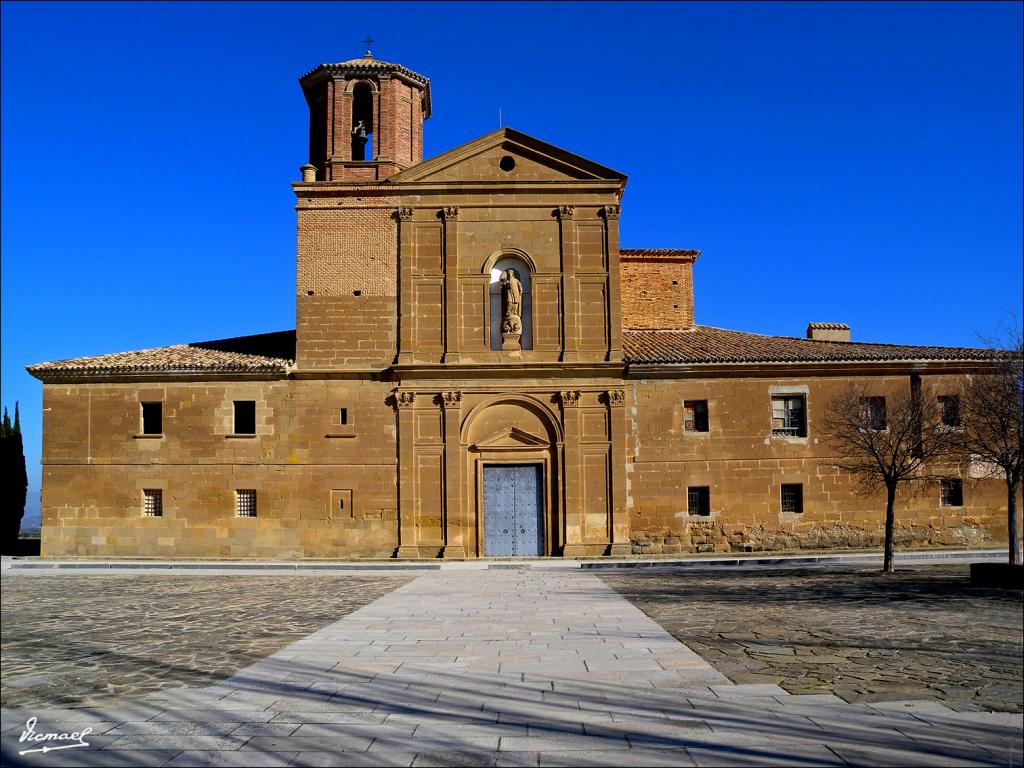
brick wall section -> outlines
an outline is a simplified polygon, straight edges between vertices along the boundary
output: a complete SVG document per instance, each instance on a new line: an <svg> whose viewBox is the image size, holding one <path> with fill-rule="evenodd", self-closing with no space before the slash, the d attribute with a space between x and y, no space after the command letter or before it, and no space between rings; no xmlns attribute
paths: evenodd
<svg viewBox="0 0 1024 768"><path fill-rule="evenodd" d="M621 298L623 327L634 329L670 329L691 328L694 323L694 310L692 269L697 251L688 256L662 257L630 256L627 250L621 251Z"/></svg>
<svg viewBox="0 0 1024 768"><path fill-rule="evenodd" d="M297 308L297 366L300 370L386 366L392 362L397 351L397 228L392 197L354 196L328 201L334 205L301 200L298 210Z"/></svg>

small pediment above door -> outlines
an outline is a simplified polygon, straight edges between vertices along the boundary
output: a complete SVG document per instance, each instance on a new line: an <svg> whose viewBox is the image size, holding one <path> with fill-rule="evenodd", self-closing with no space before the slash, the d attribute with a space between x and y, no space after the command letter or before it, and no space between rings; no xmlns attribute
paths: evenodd
<svg viewBox="0 0 1024 768"><path fill-rule="evenodd" d="M549 446L549 440L528 433L515 427L505 429L474 444L473 449L478 450L544 448Z"/></svg>
<svg viewBox="0 0 1024 768"><path fill-rule="evenodd" d="M474 181L501 181L506 182L539 181L605 180L625 184L625 175L565 150L509 128L503 128L411 167L392 177L391 181L402 183Z"/></svg>

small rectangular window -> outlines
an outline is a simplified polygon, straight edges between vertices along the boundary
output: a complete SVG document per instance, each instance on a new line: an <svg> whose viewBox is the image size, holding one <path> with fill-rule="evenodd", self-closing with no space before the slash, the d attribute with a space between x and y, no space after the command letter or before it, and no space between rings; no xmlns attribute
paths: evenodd
<svg viewBox="0 0 1024 768"><path fill-rule="evenodd" d="M710 516L710 504L709 487L704 486L702 487L689 487L687 492L688 506L688 515Z"/></svg>
<svg viewBox="0 0 1024 768"><path fill-rule="evenodd" d="M771 397L772 413L772 435L798 436L802 437L806 436L805 399L803 395Z"/></svg>
<svg viewBox="0 0 1024 768"><path fill-rule="evenodd" d="M255 401L234 401L234 434L241 434L250 435L256 433L256 405Z"/></svg>
<svg viewBox="0 0 1024 768"><path fill-rule="evenodd" d="M861 418L867 430L881 431L887 429L886 408L885 397L874 396L872 397L866 397L861 399Z"/></svg>
<svg viewBox="0 0 1024 768"><path fill-rule="evenodd" d="M708 402L705 400L697 400L695 401L684 401L683 416L683 428L685 432L709 432L708 407Z"/></svg>
<svg viewBox="0 0 1024 768"><path fill-rule="evenodd" d="M963 485L961 479L942 479L940 489L940 506L947 507L963 507Z"/></svg>
<svg viewBox="0 0 1024 768"><path fill-rule="evenodd" d="M162 516L162 489L143 489L143 510L145 516L153 517Z"/></svg>
<svg viewBox="0 0 1024 768"><path fill-rule="evenodd" d="M802 488L802 484L782 484L781 489L781 501L782 511L786 513L794 513L798 514L803 512Z"/></svg>
<svg viewBox="0 0 1024 768"><path fill-rule="evenodd" d="M941 421L944 426L951 427L961 427L960 404L960 399L958 395L952 395L950 396L940 396L937 398L939 406L941 410Z"/></svg>
<svg viewBox="0 0 1024 768"><path fill-rule="evenodd" d="M151 435L157 435L162 434L162 402L141 402L142 422L142 434Z"/></svg>
<svg viewBox="0 0 1024 768"><path fill-rule="evenodd" d="M236 504L237 516L242 517L257 517L256 490L252 489L241 489L236 491Z"/></svg>
<svg viewBox="0 0 1024 768"><path fill-rule="evenodd" d="M348 408L340 408L339 413L340 425L344 426L348 424Z"/></svg>

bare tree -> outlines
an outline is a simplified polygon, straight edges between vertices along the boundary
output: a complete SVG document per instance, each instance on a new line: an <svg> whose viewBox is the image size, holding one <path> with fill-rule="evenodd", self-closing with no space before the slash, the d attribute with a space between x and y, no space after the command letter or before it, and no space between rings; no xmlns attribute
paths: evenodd
<svg viewBox="0 0 1024 768"><path fill-rule="evenodd" d="M1022 438L1024 434L1024 360L1020 330L1005 329L996 339L986 339L993 353L993 367L991 372L974 374L966 378L960 392L960 428L957 432L960 450L971 463L973 471L991 477L1004 477L1007 487L1007 515L1010 564L1021 564L1022 549L1016 501L1022 478Z"/></svg>
<svg viewBox="0 0 1024 768"><path fill-rule="evenodd" d="M855 383L832 399L821 430L831 441L836 458L832 466L856 476L863 490L869 493L885 488L886 502L883 571L894 572L894 507L898 485L929 481L937 479L926 471L933 463L951 454L953 432L942 425L941 412L933 395L922 390L919 383L913 381L907 390L883 398L876 392Z"/></svg>

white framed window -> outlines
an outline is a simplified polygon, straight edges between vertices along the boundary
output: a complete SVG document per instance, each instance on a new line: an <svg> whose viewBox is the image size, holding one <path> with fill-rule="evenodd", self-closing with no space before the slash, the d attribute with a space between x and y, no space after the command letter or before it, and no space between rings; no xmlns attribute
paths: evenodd
<svg viewBox="0 0 1024 768"><path fill-rule="evenodd" d="M772 434L777 435L803 437L807 436L806 423L806 400L804 395L777 395L771 397Z"/></svg>

